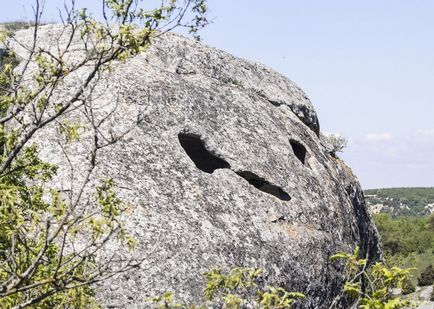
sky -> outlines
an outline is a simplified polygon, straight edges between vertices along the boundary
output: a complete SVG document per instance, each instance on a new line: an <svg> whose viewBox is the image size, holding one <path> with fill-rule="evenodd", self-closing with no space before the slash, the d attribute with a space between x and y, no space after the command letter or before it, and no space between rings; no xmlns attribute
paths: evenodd
<svg viewBox="0 0 434 309"><path fill-rule="evenodd" d="M200 32L203 42L237 56L259 62L281 73L299 85L306 93L317 111L322 131L340 133L349 139L348 147L340 155L354 171L364 188L423 186L434 186L434 0L366 0L362 1L334 0L262 0L208 0L209 14L212 23ZM0 22L31 18L31 0L0 0ZM64 0L46 0L45 20L58 21L57 7L61 7ZM86 6L92 11L98 11L101 0L77 0L78 6Z"/></svg>

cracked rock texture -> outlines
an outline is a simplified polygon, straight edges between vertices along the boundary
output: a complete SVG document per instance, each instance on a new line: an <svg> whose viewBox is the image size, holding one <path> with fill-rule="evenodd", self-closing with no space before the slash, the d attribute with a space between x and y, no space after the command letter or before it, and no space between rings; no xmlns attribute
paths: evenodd
<svg viewBox="0 0 434 309"><path fill-rule="evenodd" d="M138 241L137 253L146 258L141 268L109 280L98 287L98 298L109 308L144 308L145 297L156 295L170 289L182 300L194 302L200 301L203 273L215 265L227 269L237 266L264 268L264 283L304 293L307 297L300 306L304 308L327 308L342 288L344 277L342 264L329 262L329 257L338 251L352 251L357 244L361 246L363 254L374 260L381 256L377 231L366 208L362 191L356 178L345 164L328 153L320 136L318 119L310 101L301 89L285 77L262 65L234 57L226 53L181 36L169 33L156 41L149 51L123 63L115 64L113 72L104 74L91 97L98 118L109 116L102 127L107 136L123 136L120 141L101 150L90 186L99 179L114 178L119 186L119 193L129 206L124 219L129 230ZM55 185L69 190L70 169L58 144L60 140L55 125L45 128L34 140L40 144L43 158L61 167ZM79 183L88 165L87 155L92 141L90 132L83 130L81 140L64 147L74 167L74 182ZM40 28L41 44L55 47L64 43L58 26L49 25ZM86 124L87 120L79 109L65 117ZM17 33L17 40L30 43L31 32L25 30ZM72 59L80 57L81 42L73 41ZM74 82L67 82L62 93L66 96L73 91ZM25 50L15 44L14 51L25 58ZM113 245L111 249L123 254L123 249ZM74 78L83 79L79 72Z"/></svg>

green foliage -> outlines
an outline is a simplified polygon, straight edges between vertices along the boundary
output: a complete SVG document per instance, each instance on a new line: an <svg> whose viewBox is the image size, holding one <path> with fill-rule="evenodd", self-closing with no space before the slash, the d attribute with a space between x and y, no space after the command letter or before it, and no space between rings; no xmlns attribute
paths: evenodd
<svg viewBox="0 0 434 309"><path fill-rule="evenodd" d="M379 189L365 190L366 198L368 205L381 204L387 206L381 211L392 214L394 216L425 216L429 214L429 210L426 206L434 203L434 187L420 188L414 187L416 188L395 188Z"/></svg>
<svg viewBox="0 0 434 309"><path fill-rule="evenodd" d="M256 282L263 272L261 269L247 268L233 268L227 273L222 272L220 269L216 268L204 274L205 286L203 290L205 302L199 305L191 305L175 302L172 292L167 292L160 296L147 299L155 308L162 309L182 308L199 309L214 307L220 307L228 309L236 309L248 307L250 308L275 309L289 309L296 299L304 298L304 294L289 292L282 288L278 287L268 287L263 290L259 289Z"/></svg>
<svg viewBox="0 0 434 309"><path fill-rule="evenodd" d="M220 269L216 268L208 272L204 275L206 283L204 290L204 295L207 300L211 300L215 298L215 294L218 292L225 294L227 294L238 289L249 288L255 285L255 280L262 274L262 270L258 270L251 268L232 268L228 274L222 273Z"/></svg>
<svg viewBox="0 0 434 309"><path fill-rule="evenodd" d="M402 294L405 295L412 293L416 291L416 287L412 281L408 278L407 278L403 281L402 286Z"/></svg>
<svg viewBox="0 0 434 309"><path fill-rule="evenodd" d="M387 309L404 308L411 304L406 300L404 300L399 297L395 298L391 298L391 292L393 288L402 287L403 281L407 280L408 275L412 269L402 269L398 267L387 267L382 263L376 263L368 268L367 260L359 258L359 250L357 247L353 254L341 252L330 257L332 261L343 259L345 263L348 279L344 286L344 292L356 300L360 308L367 309Z"/></svg>
<svg viewBox="0 0 434 309"><path fill-rule="evenodd" d="M17 66L18 62L14 54L8 51L4 51L0 58L0 118L5 114L7 110L11 103L9 96L7 96L10 85L13 78L13 69ZM0 31L0 45L2 40L8 36Z"/></svg>
<svg viewBox="0 0 434 309"><path fill-rule="evenodd" d="M153 308L164 309L178 308L201 309L214 307L230 309L248 308L269 309L290 309L296 300L306 297L302 294L289 292L280 287L268 287L264 289L259 288L257 282L263 273L262 269L244 268L233 268L227 274L216 268L204 274L205 284L203 291L205 302L198 305L176 302L173 293L167 292L160 296L147 299ZM414 290L414 286L406 287L408 280L408 276L412 269L402 269L398 267L386 267L382 262L369 266L367 260L359 258L360 252L358 246L353 253L340 252L329 258L333 261L344 260L348 280L344 283L343 292L351 297L358 307L364 309L395 309L408 307L412 304L407 300L398 297L392 298L392 290L399 287Z"/></svg>
<svg viewBox="0 0 434 309"><path fill-rule="evenodd" d="M104 182L97 190L98 200L104 217L98 219L94 216L88 216L81 212L75 213L57 190L46 189L41 185L49 181L56 171L55 167L40 160L36 146L26 148L15 160L11 170L0 179L0 283L0 307L9 308L20 305L37 303L41 308L68 307L93 308L97 307L91 290L88 284L99 271L98 266L95 262L95 248L105 242L108 236L122 229L118 219L121 202L116 196L113 181ZM92 233L93 239L87 243L88 249L77 252L65 249L68 245L66 238L73 242L78 236L83 237L88 233Z"/></svg>
<svg viewBox="0 0 434 309"><path fill-rule="evenodd" d="M434 214L431 214L428 218L427 220L426 227L427 230L430 231L434 232Z"/></svg>
<svg viewBox="0 0 434 309"><path fill-rule="evenodd" d="M264 270L251 268L232 268L228 274L222 273L220 269L214 269L204 274L205 280L204 296L207 301L220 301L224 304L225 308L239 308L247 302L246 296L249 289L255 289L257 286L256 281L262 274ZM282 288L269 287L262 291L256 291L256 298L255 305L265 309L290 308L295 299L305 297L300 293L291 293Z"/></svg>
<svg viewBox="0 0 434 309"><path fill-rule="evenodd" d="M96 267L90 256L82 262L79 256L65 253L61 244L55 242L56 236L60 234L59 223L61 228L70 226L71 217L67 212L67 206L57 191L45 190L38 181L46 182L51 179L57 169L53 166L43 162L39 159L37 149L34 145L24 149L23 153L17 157L9 173L0 178L0 189L1 193L0 210L0 307L9 308L23 304L31 304L37 301L41 307L46 308L65 306L66 307L95 307L92 291L87 286L79 284L87 278L89 269Z"/></svg>
<svg viewBox="0 0 434 309"><path fill-rule="evenodd" d="M188 306L184 304L175 302L173 293L169 292L165 292L160 296L158 296L146 299L149 303L152 303L154 308L159 309L170 309L181 308L202 309L202 307Z"/></svg>
<svg viewBox="0 0 434 309"><path fill-rule="evenodd" d="M405 256L414 252L419 254L434 249L434 230L431 229L429 223L429 218L425 217L400 217L394 218L389 214L374 214L374 220L381 236L384 250L389 254L394 255L401 254Z"/></svg>
<svg viewBox="0 0 434 309"><path fill-rule="evenodd" d="M262 292L258 292L258 301L260 305L260 308L269 309L279 308L280 309L288 308L289 309L296 299L303 298L305 297L304 294L295 292L288 292L282 288L277 288L269 287L267 291Z"/></svg>
<svg viewBox="0 0 434 309"><path fill-rule="evenodd" d="M434 283L434 269L432 265L429 265L421 274L419 278L418 279L418 285L420 286L424 286L433 285Z"/></svg>
<svg viewBox="0 0 434 309"><path fill-rule="evenodd" d="M375 189L365 190L365 193L371 195L376 195L380 197L387 197L399 200L409 200L425 203L429 203L434 201L434 187L406 187L404 188L391 188Z"/></svg>
<svg viewBox="0 0 434 309"><path fill-rule="evenodd" d="M388 265L395 265L404 268L414 267L417 269L410 275L409 279L413 284L417 284L417 278L429 265L434 263L434 231L431 225L434 216L426 217L398 217L394 218L389 214L377 214L373 216L382 240L386 261Z"/></svg>
<svg viewBox="0 0 434 309"><path fill-rule="evenodd" d="M80 137L80 131L81 129L85 129L86 127L81 124L77 124L71 123L67 120L63 120L65 121L60 122L58 128L59 133L64 136L65 139L67 143L70 143L75 141L79 141Z"/></svg>

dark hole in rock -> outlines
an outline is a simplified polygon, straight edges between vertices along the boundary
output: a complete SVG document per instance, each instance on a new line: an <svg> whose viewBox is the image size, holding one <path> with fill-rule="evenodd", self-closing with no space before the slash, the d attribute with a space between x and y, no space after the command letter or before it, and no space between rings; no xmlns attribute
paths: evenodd
<svg viewBox="0 0 434 309"><path fill-rule="evenodd" d="M247 171L238 171L237 174L242 177L246 180L252 185L259 190L272 195L279 198L280 199L286 201L290 201L291 197L281 188L272 184L271 184L263 178L262 178L251 172Z"/></svg>
<svg viewBox="0 0 434 309"><path fill-rule="evenodd" d="M290 140L290 143L292 147L293 151L295 155L300 161L303 164L305 164L306 154L307 153L306 149L303 145L298 142L294 140Z"/></svg>
<svg viewBox="0 0 434 309"><path fill-rule="evenodd" d="M270 100L268 100L268 102L277 107L281 106L283 103L278 101Z"/></svg>
<svg viewBox="0 0 434 309"><path fill-rule="evenodd" d="M203 171L207 173L213 173L216 169L225 168L230 168L230 165L224 160L219 158L208 151L205 147L203 142L199 136L190 134L178 133L178 138L181 145L191 160L195 163L196 167Z"/></svg>

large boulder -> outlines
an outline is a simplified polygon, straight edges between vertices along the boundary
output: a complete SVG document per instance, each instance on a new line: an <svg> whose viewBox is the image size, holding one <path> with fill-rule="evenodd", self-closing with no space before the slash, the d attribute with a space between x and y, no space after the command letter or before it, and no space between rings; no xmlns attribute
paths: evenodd
<svg viewBox="0 0 434 309"><path fill-rule="evenodd" d="M89 97L95 110L95 117L107 117L101 128L107 136L123 136L120 140L100 150L90 185L101 179L112 178L116 180L121 196L130 205L124 218L127 228L138 241L137 253L145 258L140 269L105 281L98 289L98 298L109 308L144 308L145 297L160 294L170 288L181 299L194 302L201 300L202 274L214 266L226 269L236 266L264 268L266 283L307 294L303 308L327 308L342 288L345 273L341 264L330 262L329 257L339 251L351 251L359 245L363 254L374 260L381 256L378 234L366 207L362 191L356 178L344 163L330 154L320 137L318 119L310 101L301 89L285 77L262 65L241 59L187 38L170 33L159 38L147 52L114 66L113 70L105 72ZM85 129L80 140L60 148L57 127L52 123L33 139L40 145L43 159L60 165L54 184L63 190L70 190L71 165L74 171L73 183L81 183L89 164L87 156L92 143L91 133ZM40 29L41 44L57 47L65 43L59 26L47 25ZM86 125L88 121L79 108L65 116ZM17 40L30 44L31 34L28 29L16 33ZM68 82L62 90L66 96L74 92L74 82ZM82 42L76 39L72 48L79 58ZM13 51L25 58L25 49L16 44ZM123 255L123 248L110 247ZM74 78L79 80L84 77L77 74ZM72 166L65 158L67 153Z"/></svg>

